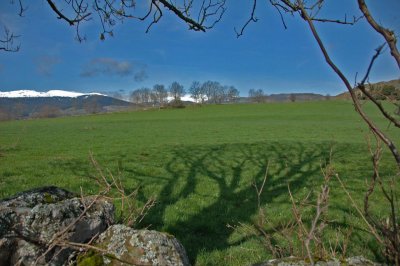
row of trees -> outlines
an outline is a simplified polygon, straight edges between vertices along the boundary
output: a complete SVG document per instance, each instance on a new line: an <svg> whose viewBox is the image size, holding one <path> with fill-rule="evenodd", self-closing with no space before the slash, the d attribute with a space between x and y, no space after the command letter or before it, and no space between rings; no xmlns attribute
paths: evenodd
<svg viewBox="0 0 400 266"><path fill-rule="evenodd" d="M239 95L239 91L233 86L222 85L218 82L214 81L207 81L203 83L194 80L187 92L182 84L174 82L167 88L161 84L154 85L152 89L146 87L134 90L130 96L130 101L134 103L143 104L153 104L162 106L168 102L168 97L171 97L173 102L176 103L180 102L182 97L187 93L189 93L191 98L196 102L201 103L216 103L235 102Z"/></svg>
<svg viewBox="0 0 400 266"><path fill-rule="evenodd" d="M250 89L248 93L249 97L250 98L252 102L264 102L266 97L266 95L262 89Z"/></svg>
<svg viewBox="0 0 400 266"><path fill-rule="evenodd" d="M214 81L207 81L203 83L197 82L199 81L194 81L190 87L189 92L192 98L197 102L205 103L206 102L210 103L214 103L235 102L239 97L239 92L234 86L230 86L222 85L218 82Z"/></svg>

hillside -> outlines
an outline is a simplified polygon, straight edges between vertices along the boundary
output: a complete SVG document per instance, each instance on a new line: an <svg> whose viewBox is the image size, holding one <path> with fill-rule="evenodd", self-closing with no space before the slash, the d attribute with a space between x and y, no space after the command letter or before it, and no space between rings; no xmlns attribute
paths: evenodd
<svg viewBox="0 0 400 266"><path fill-rule="evenodd" d="M375 83L368 84L366 87L367 89L371 89L371 87L378 88L382 88L385 86L393 86L396 90L400 90L400 79L395 79L397 80L383 81ZM350 95L347 91L334 96L335 99L350 99ZM356 93L358 93L357 91Z"/></svg>
<svg viewBox="0 0 400 266"><path fill-rule="evenodd" d="M323 100L327 98L324 95L312 93L284 93L280 94L273 94L269 95L266 97L267 101L272 102L291 101L304 101Z"/></svg>
<svg viewBox="0 0 400 266"><path fill-rule="evenodd" d="M52 117L96 113L101 113L126 109L134 107L135 106L131 103L100 94L91 94L74 97L59 96L47 97L36 96L34 97L0 97L0 120L21 119L27 118Z"/></svg>
<svg viewBox="0 0 400 266"><path fill-rule="evenodd" d="M241 226L237 230L249 228L258 216L257 198L254 183L261 184L268 164L269 169L267 182L260 199L272 228L285 224L292 218L292 207L288 193L288 183L295 199L304 199L310 191L319 191L323 178L321 168L332 158L335 169L345 183L351 185L351 192L357 203L363 201L365 180L371 173L371 160L365 138L367 128L349 102L332 100L309 102L191 106L183 109L150 110L141 112L124 112L100 115L14 121L0 123L0 197L7 197L19 191L46 185L55 185L79 193L81 188L87 193L95 193L99 190L91 177L98 174L88 157L91 152L108 177L108 171L123 182L126 192L131 193L140 187L137 196L138 204L144 204L148 198L154 196L157 202L139 226L166 232L176 236L183 244L193 265L252 265L272 256L266 249L262 237L250 235L253 231L238 231L226 226ZM354 213L337 181L333 178L329 208L331 222L322 235L331 241L339 224L341 230L353 232L346 254L350 256L362 254L370 258L376 258L376 244L366 232L361 219ZM385 150L380 166L385 178L396 170ZM378 123L386 128L386 123L369 102L363 106ZM377 211L383 212L389 209L379 191L374 196ZM394 126L385 131L398 144L400 137ZM286 243L281 240L276 244L283 247Z"/></svg>

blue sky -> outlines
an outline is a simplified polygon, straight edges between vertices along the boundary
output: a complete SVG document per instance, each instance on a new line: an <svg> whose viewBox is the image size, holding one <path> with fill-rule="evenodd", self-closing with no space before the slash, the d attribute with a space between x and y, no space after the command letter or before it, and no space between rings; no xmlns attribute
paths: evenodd
<svg viewBox="0 0 400 266"><path fill-rule="evenodd" d="M45 1L25 1L29 6L23 18L18 16L18 6L7 1L0 1L0 24L20 35L21 50L17 53L0 52L0 91L31 89L42 91L57 89L77 91L95 91L100 92L121 91L128 92L141 87L151 87L156 83L168 85L175 81L182 83L187 90L193 80L202 81L215 80L227 85L234 85L241 91L241 95L247 95L248 89L263 89L266 93L311 92L334 95L345 90L340 81L327 66L305 23L297 17L285 16L288 29L284 29L278 13L265 1L259 1L256 15L259 21L250 25L242 37L236 38L234 27L240 28L246 21L251 11L251 5L248 0L228 0L226 12L221 22L206 33L189 31L184 23L166 11L160 22L152 27L149 33L144 33L149 22L127 21L115 27L114 36L102 41L98 38L101 32L100 25L94 20L87 23L80 29L87 37L86 42L80 43L75 40L75 29L67 25L64 21L58 20ZM328 24L319 24L318 29L335 62L340 66L353 82L356 74L363 75L375 48L383 43L383 39L363 20L352 26L347 26ZM371 11L384 26L394 29L398 37L400 33L400 0L395 0L368 1ZM370 78L372 82L399 78L398 68L387 50L378 60ZM350 17L361 14L357 10L356 0L328 0L326 8L321 14L333 18Z"/></svg>

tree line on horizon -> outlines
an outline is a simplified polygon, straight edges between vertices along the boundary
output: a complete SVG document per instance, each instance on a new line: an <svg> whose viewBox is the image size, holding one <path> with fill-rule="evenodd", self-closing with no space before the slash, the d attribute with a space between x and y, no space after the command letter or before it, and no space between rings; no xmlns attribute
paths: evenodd
<svg viewBox="0 0 400 266"><path fill-rule="evenodd" d="M197 103L229 103L236 102L240 95L240 91L233 86L223 85L216 81L207 81L202 83L198 81L192 82L191 86L186 90L183 85L175 81L167 87L162 84L156 84L151 88L145 87L134 90L129 95L129 101L138 104L150 104L162 106L170 102L173 104L178 104L182 101L182 97L188 94ZM168 100L172 98L172 101Z"/></svg>

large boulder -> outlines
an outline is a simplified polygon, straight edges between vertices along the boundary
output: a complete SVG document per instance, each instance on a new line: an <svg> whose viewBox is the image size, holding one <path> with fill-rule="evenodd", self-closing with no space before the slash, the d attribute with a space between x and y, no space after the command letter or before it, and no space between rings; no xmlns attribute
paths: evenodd
<svg viewBox="0 0 400 266"><path fill-rule="evenodd" d="M101 198L94 200L94 197L78 197L72 193L56 187L45 187L17 194L13 197L0 201L0 266L7 265L31 265L36 262L39 265L66 265L70 257L74 255L73 249L56 247L49 252L45 258L38 259L48 249L48 245L56 233L57 234L69 226L69 230L62 236L62 240L71 242L86 243L96 235L101 233L110 225L114 223L114 208L113 204ZM76 219L83 213L85 206L87 206L93 202L95 202L80 219Z"/></svg>
<svg viewBox="0 0 400 266"><path fill-rule="evenodd" d="M180 244L176 238L168 234L150 230L137 230L121 225L113 225L107 229L104 233L102 233L96 243L96 246L105 250L107 254L101 257L105 265L146 265L183 266L190 265L184 247Z"/></svg>
<svg viewBox="0 0 400 266"><path fill-rule="evenodd" d="M114 225L114 205L101 197L81 197L65 190L55 187L45 187L20 193L12 197L0 201L0 266L13 265L70 265L76 263L80 265L175 265L190 265L183 246L173 236L155 231L145 230L137 230L121 225ZM89 243L93 247L88 249L84 248L79 252L68 247L68 243ZM49 249L49 244L55 244L53 248ZM48 249L47 256L42 256ZM60 231L65 233L60 236Z"/></svg>

